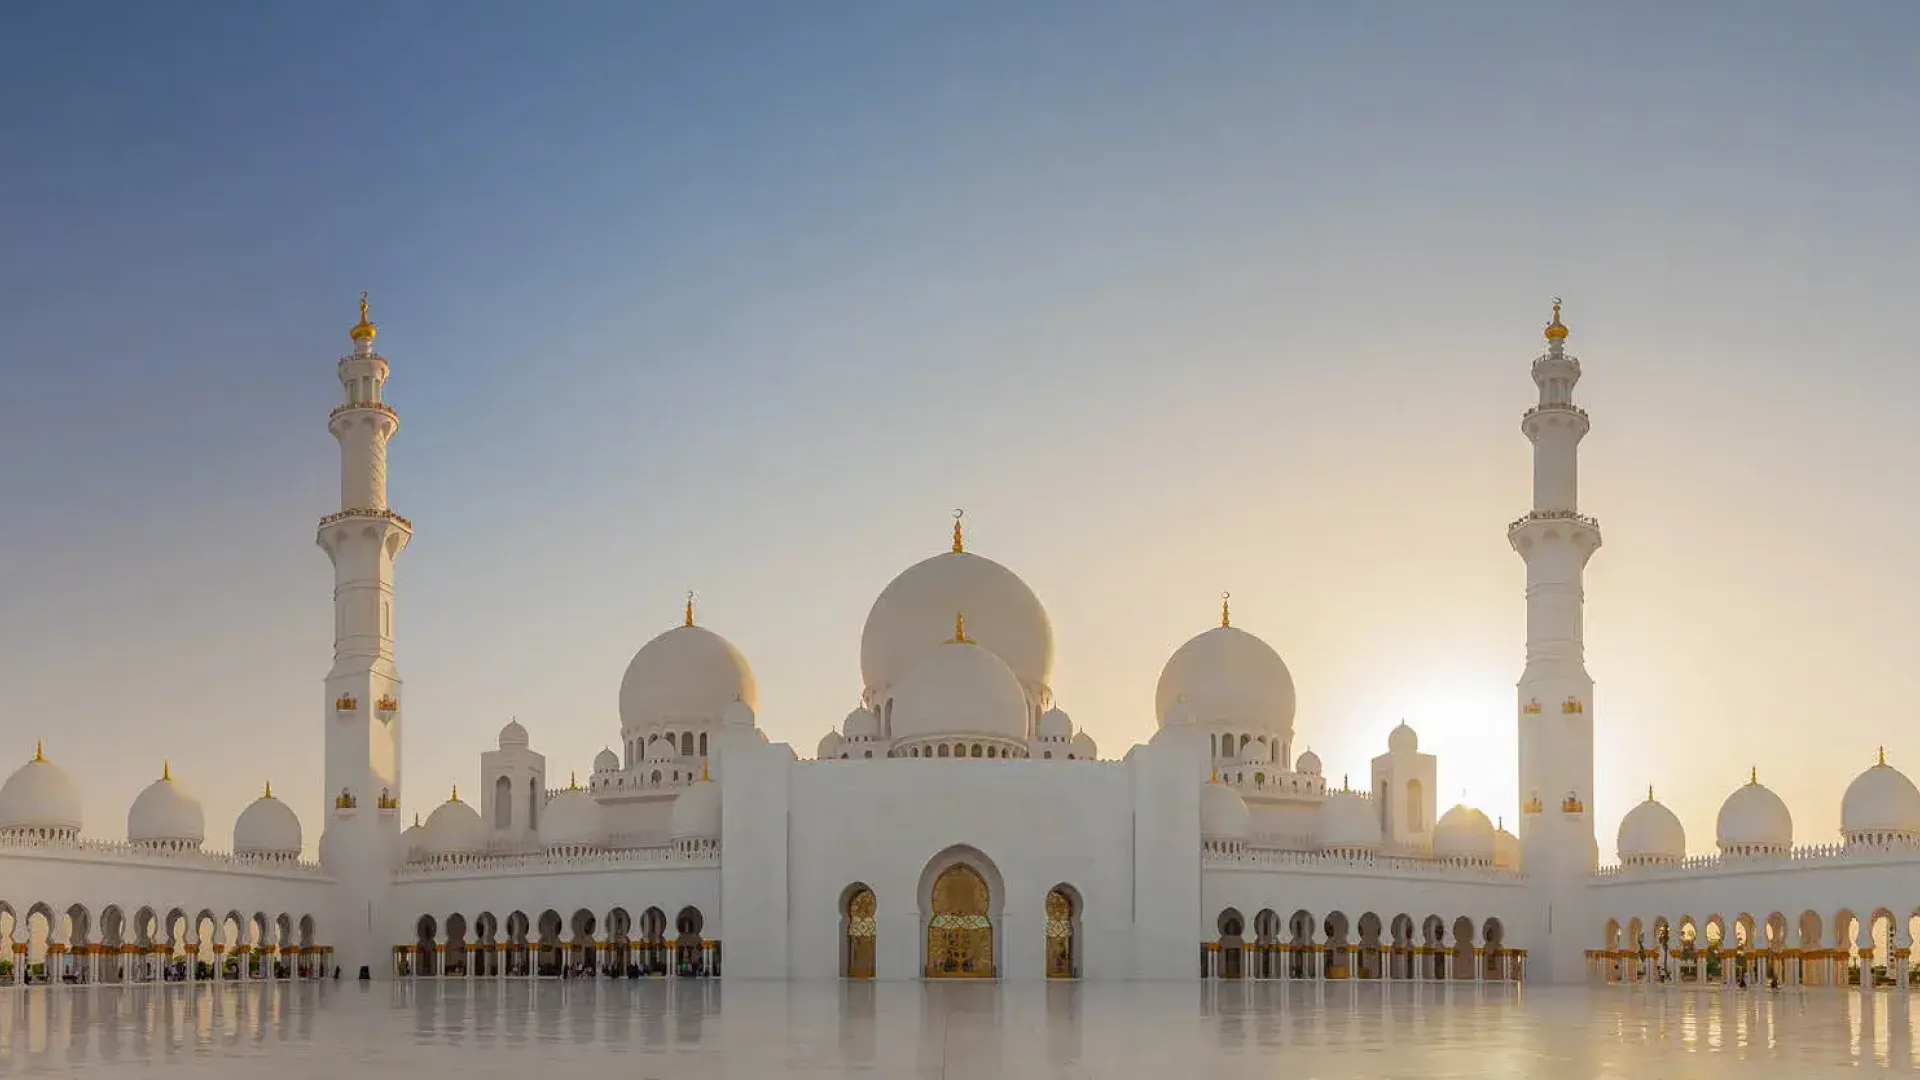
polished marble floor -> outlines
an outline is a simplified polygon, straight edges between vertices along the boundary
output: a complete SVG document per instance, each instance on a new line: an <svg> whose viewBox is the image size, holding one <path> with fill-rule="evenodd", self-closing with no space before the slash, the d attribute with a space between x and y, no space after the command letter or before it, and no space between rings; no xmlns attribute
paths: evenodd
<svg viewBox="0 0 1920 1080"><path fill-rule="evenodd" d="M1367 1077L1720 1078L1795 1080L1916 1064L1912 999L1895 993L1722 991L1710 989L1239 983L1017 984L651 982L336 984L0 990L0 1074L100 1078L192 1073L213 1080L270 1076L275 1080L618 1077L622 1080L864 1076L892 1078L1275 1078L1314 1080Z"/></svg>

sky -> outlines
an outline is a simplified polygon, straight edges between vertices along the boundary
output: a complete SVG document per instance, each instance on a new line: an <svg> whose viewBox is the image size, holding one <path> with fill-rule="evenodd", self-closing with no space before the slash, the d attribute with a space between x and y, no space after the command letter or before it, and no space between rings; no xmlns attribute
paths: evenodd
<svg viewBox="0 0 1920 1080"><path fill-rule="evenodd" d="M1792 807L1799 843L1837 840L1841 792L1876 756L1920 770L1911 660L1920 650L1916 428L1901 405L1920 392L1904 320L1919 287L1920 7L1899 3L1347 4L512 4L15 4L0 79L0 452L1 756L27 761L38 737L83 787L88 835L120 838L127 806L163 763L205 803L211 848L267 780L319 838L332 573L312 528L338 505L338 453L325 425L359 291L369 290L402 426L390 449L390 501L417 530L399 565L394 622L406 701L404 813L430 811L518 716L558 784L618 737L617 688L628 659L699 591L700 621L740 646L761 683L761 727L806 755L856 701L861 623L892 575L946 546L951 508L966 507L971 548L1023 576L1054 621L1056 699L1111 757L1151 735L1158 670L1232 590L1236 623L1277 648L1299 687L1296 743L1357 778L1403 717L1439 757L1440 796L1516 821L1514 690L1524 653L1523 569L1503 530L1530 502L1530 448L1518 428L1551 296L1563 296L1593 429L1581 449L1581 505L1606 531L1586 578L1601 851L1650 783L1707 851L1719 801L1755 769Z"/></svg>

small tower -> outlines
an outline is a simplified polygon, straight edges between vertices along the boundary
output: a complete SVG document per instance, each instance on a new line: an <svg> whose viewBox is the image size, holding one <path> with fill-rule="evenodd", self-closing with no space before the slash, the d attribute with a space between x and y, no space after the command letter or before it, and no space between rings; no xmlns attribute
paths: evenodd
<svg viewBox="0 0 1920 1080"><path fill-rule="evenodd" d="M1532 377L1538 389L1538 402L1523 414L1521 428L1534 447L1533 508L1508 526L1507 539L1526 564L1527 659L1518 687L1516 708L1519 794L1522 802L1518 833L1523 862L1540 895L1542 929L1549 925L1556 900L1564 903L1598 861L1591 806L1594 780L1594 684L1585 667L1583 637L1584 567L1602 542L1598 520L1579 512L1577 497L1577 450L1590 425L1586 412L1573 403L1572 391L1582 375L1579 361L1564 349L1568 334L1557 298L1545 334L1547 349L1532 362ZM1578 949L1568 954L1558 946L1576 936L1561 933L1536 967L1549 982L1577 977Z"/></svg>
<svg viewBox="0 0 1920 1080"><path fill-rule="evenodd" d="M1437 807L1437 759L1435 755L1420 752L1417 733L1403 721L1388 735L1388 753L1373 758L1371 764L1372 788L1384 843L1399 849L1425 850L1430 847Z"/></svg>
<svg viewBox="0 0 1920 1080"><path fill-rule="evenodd" d="M491 835L511 847L529 847L536 842L540 819L547 797L544 756L531 749L528 730L515 719L509 720L499 734L496 750L483 752L481 759L482 782L481 813Z"/></svg>
<svg viewBox="0 0 1920 1080"><path fill-rule="evenodd" d="M336 364L345 399L330 412L328 426L341 451L340 509L320 519L316 540L334 566L334 658L322 691L326 792L333 805L321 843L327 868L338 884L343 910L359 913L344 925L367 927L366 909L382 907L399 841L398 803L401 796L402 692L393 651L393 588L395 560L411 539L411 523L390 509L387 500L387 443L399 426L396 413L381 398L390 366L372 347L377 333L362 293L359 322L349 331L353 349ZM382 959L372 931L356 932L341 953L342 966L351 971L363 964L379 969Z"/></svg>

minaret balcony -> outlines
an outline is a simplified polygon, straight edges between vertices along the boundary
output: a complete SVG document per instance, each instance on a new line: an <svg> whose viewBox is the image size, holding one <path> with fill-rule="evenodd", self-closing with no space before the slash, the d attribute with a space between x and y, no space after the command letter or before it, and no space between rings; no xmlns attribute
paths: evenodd
<svg viewBox="0 0 1920 1080"><path fill-rule="evenodd" d="M1570 403L1554 402L1548 402L1527 409L1523 415L1523 420L1547 413L1563 413L1574 414L1584 419L1588 416L1586 410Z"/></svg>
<svg viewBox="0 0 1920 1080"><path fill-rule="evenodd" d="M345 413L356 411L369 411L378 412L397 420L397 414L393 408L383 403L377 402L350 402L335 407L329 414L330 420Z"/></svg>
<svg viewBox="0 0 1920 1080"><path fill-rule="evenodd" d="M374 519L392 522L410 533L413 525L410 520L388 509L360 508L351 508L324 516L319 521L319 527L323 528L340 522L357 519Z"/></svg>
<svg viewBox="0 0 1920 1080"><path fill-rule="evenodd" d="M1544 372L1551 368L1557 367L1577 377L1581 371L1581 366L1577 358L1570 353L1550 351L1539 356L1532 363L1531 371L1536 380L1542 377Z"/></svg>
<svg viewBox="0 0 1920 1080"><path fill-rule="evenodd" d="M1600 524L1597 518L1572 510L1532 510L1510 523L1508 531L1513 532L1533 522L1554 521L1566 521L1598 531Z"/></svg>

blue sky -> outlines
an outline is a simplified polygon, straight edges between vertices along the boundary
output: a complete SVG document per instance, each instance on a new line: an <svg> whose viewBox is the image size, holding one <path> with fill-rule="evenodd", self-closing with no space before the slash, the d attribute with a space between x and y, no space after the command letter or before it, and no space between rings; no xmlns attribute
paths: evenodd
<svg viewBox="0 0 1920 1080"><path fill-rule="evenodd" d="M19 5L8 16L16 48L0 76L0 318L7 335L0 433L8 514L0 524L0 668L19 756L43 733L85 788L90 833L108 836L164 754L206 803L214 841L266 778L320 831L320 679L329 659L331 573L310 529L337 501L337 455L324 426L358 291L370 290L403 426L392 447L392 501L419 530L401 565L396 624L408 698L408 809L429 809L515 714L563 778L618 732L614 696L626 659L699 589L703 622L741 645L762 679L762 726L805 751L855 700L860 621L891 574L943 545L949 508L967 506L977 549L1025 576L1055 618L1060 702L1114 755L1149 733L1158 666L1232 588L1238 620L1285 655L1300 687L1299 741L1356 775L1402 715L1442 754L1442 785L1497 813L1514 811L1511 686L1522 660L1521 572L1501 529L1528 502L1528 447L1515 428L1548 297L1565 294L1595 431L1583 448L1583 506L1609 526L1588 578L1589 661L1600 684L1602 841L1647 781L1667 789L1701 848L1720 797L1757 765L1796 809L1804 841L1831 836L1841 788L1883 741L1895 763L1920 754L1904 722L1917 601L1908 478L1919 450L1898 404L1920 388L1899 324L1920 279L1912 180L1920 166L1920 10L1905 4L1346 5L617 5Z"/></svg>

